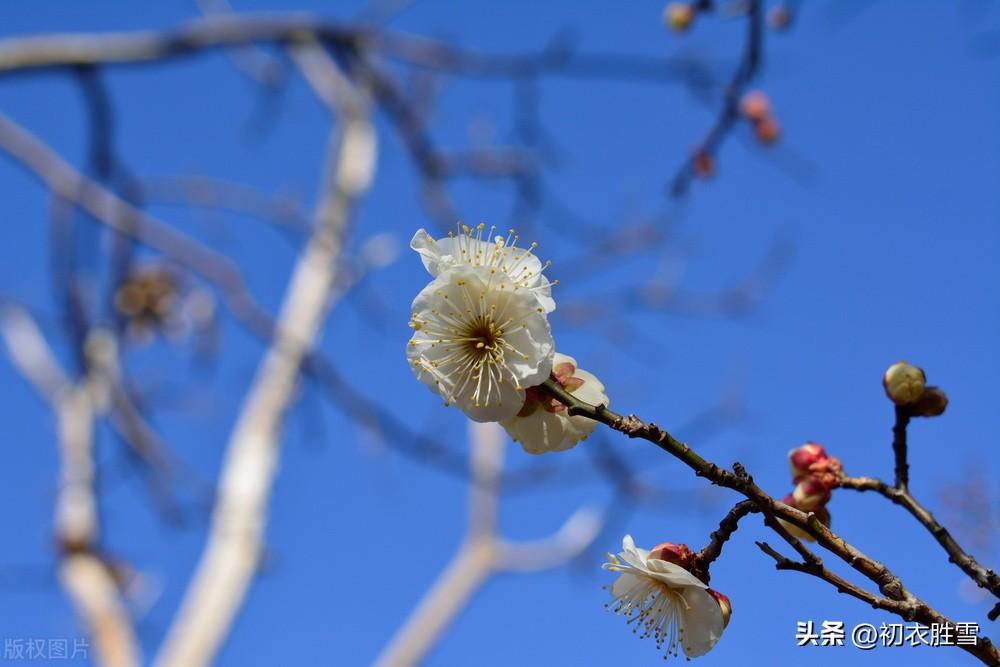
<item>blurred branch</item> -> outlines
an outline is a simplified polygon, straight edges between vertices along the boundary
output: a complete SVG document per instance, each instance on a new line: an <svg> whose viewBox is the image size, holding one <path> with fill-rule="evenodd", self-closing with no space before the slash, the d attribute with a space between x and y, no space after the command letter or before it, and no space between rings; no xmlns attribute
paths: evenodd
<svg viewBox="0 0 1000 667"><path fill-rule="evenodd" d="M343 239L355 202L369 186L374 168L375 154L374 135L370 125L366 90L357 88L337 67L330 67L325 76L337 90L338 124L329 141L327 163L314 216L314 229L296 264L278 316L274 339L261 362L233 429L220 476L219 490L207 544L176 618L168 632L155 664L164 667L198 667L212 662L245 595L260 558L269 492L276 472L282 420L292 400L303 361L309 353L330 305Z"/></svg>
<svg viewBox="0 0 1000 667"><path fill-rule="evenodd" d="M670 183L670 192L675 197L687 195L692 179L699 173L699 163L712 164L722 144L737 122L740 112L739 107L741 96L758 71L763 53L763 38L764 4L763 0L745 0L746 36L740 61L732 77L724 91L722 105L715 122L693 152L691 156L680 168Z"/></svg>
<svg viewBox="0 0 1000 667"><path fill-rule="evenodd" d="M120 597L120 582L113 565L98 549L99 522L95 487L93 454L95 421L99 412L103 411L108 389L105 362L115 354L113 339L107 331L95 330L87 339L88 368L82 380L75 384L65 376L38 327L26 312L15 306L5 305L0 312L0 333L12 364L50 405L56 417L61 471L61 480L56 502L55 531L60 549L59 578L96 645L98 663L108 667L131 667L139 664L139 649L129 616Z"/></svg>
<svg viewBox="0 0 1000 667"><path fill-rule="evenodd" d="M212 209L222 209L271 222L303 234L308 230L308 216L304 214L298 201L292 197L266 193L244 184L219 180L203 176L182 175L178 176L144 177L131 184L138 198L147 204L164 205L174 205Z"/></svg>
<svg viewBox="0 0 1000 667"><path fill-rule="evenodd" d="M375 664L381 667L403 667L420 663L458 613L466 606L474 593L492 576L503 571L535 571L557 567L566 563L586 548L599 533L600 521L590 510L582 509L574 513L555 534L547 538L527 543L512 543L499 536L496 531L499 480L502 471L504 440L501 430L496 424L470 422L470 465L473 482L470 486L469 512L465 538L455 555L409 617L383 650Z"/></svg>

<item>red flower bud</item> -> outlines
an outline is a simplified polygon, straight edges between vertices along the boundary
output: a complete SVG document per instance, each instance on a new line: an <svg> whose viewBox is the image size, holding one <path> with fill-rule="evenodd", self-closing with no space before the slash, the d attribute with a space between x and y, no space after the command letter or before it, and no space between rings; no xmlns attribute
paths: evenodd
<svg viewBox="0 0 1000 667"><path fill-rule="evenodd" d="M786 530L793 536L805 541L814 542L816 539L798 527L780 518L779 521ZM828 510L823 504L811 511L823 525L829 526L831 522L831 516ZM782 498L781 502L792 507L805 511L810 511L798 506L793 494L788 494Z"/></svg>
<svg viewBox="0 0 1000 667"><path fill-rule="evenodd" d="M806 511L815 511L820 507L826 504L830 498L830 489L819 477L810 476L805 478L797 484L792 494L795 506L800 509Z"/></svg>
<svg viewBox="0 0 1000 667"><path fill-rule="evenodd" d="M776 142L780 136L780 126L773 116L769 116L759 120L754 123L754 134L759 141L764 144L772 144Z"/></svg>
<svg viewBox="0 0 1000 667"><path fill-rule="evenodd" d="M696 554L688 548L685 544L676 544L669 542L664 542L655 546L650 552L646 560L657 559L673 563L687 569L692 565Z"/></svg>
<svg viewBox="0 0 1000 667"><path fill-rule="evenodd" d="M728 625L732 612L731 602L727 596L713 589L709 588L707 591L716 601L719 605L723 615L724 628Z"/></svg>
<svg viewBox="0 0 1000 667"><path fill-rule="evenodd" d="M828 456L822 446L816 443L810 441L797 448L790 450L788 454L788 459L793 480L809 473L812 465L826 460Z"/></svg>
<svg viewBox="0 0 1000 667"><path fill-rule="evenodd" d="M753 122L758 122L763 120L770 116L771 112L771 106L768 97L762 92L758 90L753 90L744 94L740 101L740 110L744 117Z"/></svg>
<svg viewBox="0 0 1000 667"><path fill-rule="evenodd" d="M714 173L715 167L715 162L712 156L707 152L703 150L698 150L693 157L693 172L698 178L706 179Z"/></svg>

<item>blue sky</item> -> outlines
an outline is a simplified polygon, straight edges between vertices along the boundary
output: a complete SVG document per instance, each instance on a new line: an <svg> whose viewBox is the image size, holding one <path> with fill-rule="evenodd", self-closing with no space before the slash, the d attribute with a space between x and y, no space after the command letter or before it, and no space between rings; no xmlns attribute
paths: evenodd
<svg viewBox="0 0 1000 667"><path fill-rule="evenodd" d="M557 279L562 261L575 277L557 288L560 304L597 298L624 281L642 280L683 263L686 290L724 289L752 270L777 236L792 239L793 259L758 309L742 319L698 318L643 312L619 313L641 336L624 346L608 342L606 322L582 326L557 317L552 322L558 345L606 383L613 406L666 424L684 424L736 382L745 401L746 417L709 439L692 432L690 444L722 465L741 460L764 488L779 496L789 491L785 452L809 438L823 443L852 473L891 476L891 408L879 385L883 368L901 357L921 365L952 399L945 416L911 427L912 489L937 512L942 488L980 469L996 502L996 342L1000 329L997 123L1000 64L975 48L1000 25L995 6L967 3L809 3L791 32L768 35L761 85L771 98L785 133L778 148L762 151L742 128L725 144L714 179L696 185L684 205L666 205L662 186L712 120L714 111L676 85L549 79L541 85L541 114L563 157L545 184L558 199L612 232L640 214L668 211L672 243L593 276L575 260L579 248L546 210L532 232ZM272 499L267 563L221 654L220 664L366 664L373 659L453 553L462 536L467 485L368 440L313 389L306 392L288 421L281 470ZM428 664L654 664L659 655L603 609L601 557L628 531L642 544L679 540L700 548L735 495L710 494L682 467L643 444L608 435L607 442L645 471L645 479L675 493L665 505L617 514L597 549L572 567L544 574L499 577L484 588L431 654ZM135 175L205 174L312 200L327 120L300 80L291 82L274 128L263 139L247 139L258 93L221 53L150 67L108 71L120 158ZM664 32L659 2L454 2L423 0L392 25L492 53L539 49L562 29L572 30L581 51L692 56L727 72L739 52L743 24L709 18L684 37ZM81 632L52 572L51 515L57 473L52 421L46 407L3 359L0 366L6 442L0 489L6 529L0 538L0 637L75 637ZM766 534L752 519L736 535L713 570L713 585L731 597L735 613L722 641L700 665L744 663L750 654L774 665L807 658L815 664L974 664L962 652L929 649L800 649L793 640L796 620L882 623L893 620L797 573L777 573L752 543ZM366 286L383 304L384 316L371 321L360 293L336 307L321 346L362 391L420 430L436 430L459 453L464 449L465 423L411 378L403 355L409 304L426 279L418 259L406 251ZM221 332L224 355L208 369L186 349L157 344L130 354L129 365L140 382L170 395L154 418L177 454L211 480L261 346L229 322ZM151 596L139 627L147 656L155 652L203 543L205 521L196 514L182 527L164 524L113 438L102 432L100 451L106 546L143 572ZM986 604L959 595L960 573L921 528L879 499L840 491L830 504L835 530L898 573L912 590L955 619L985 623ZM65 357L50 281L45 191L7 160L0 160L1 294L32 306ZM243 217L207 220L177 207L155 206L150 210L239 260L253 292L270 308L280 300L294 251L274 229ZM50 31L164 28L196 16L189 2L63 2L5 4L2 35ZM47 75L0 79L0 108L82 166L86 123L78 91L65 76ZM382 118L379 171L356 223L352 251L373 234L388 232L404 244L416 228L431 225L420 208L413 168ZM512 540L548 535L577 507L607 508L611 491L591 472L582 480L563 478L504 498L501 527ZM472 118L502 141L511 136L511 89L500 82L448 81L431 125L442 145L464 146ZM511 194L503 185L459 184L455 193L467 219L505 224ZM294 7L344 20L360 3L299 2ZM540 462L587 469L582 448ZM291 2L236 1L240 11L287 9ZM506 453L511 469L539 464L513 446ZM978 552L987 566L1000 564L995 545Z"/></svg>

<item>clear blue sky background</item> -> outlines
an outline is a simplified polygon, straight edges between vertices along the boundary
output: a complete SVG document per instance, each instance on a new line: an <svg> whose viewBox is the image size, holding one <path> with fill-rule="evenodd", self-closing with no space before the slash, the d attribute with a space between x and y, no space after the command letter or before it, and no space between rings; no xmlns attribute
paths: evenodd
<svg viewBox="0 0 1000 667"><path fill-rule="evenodd" d="M1000 62L978 55L975 45L1000 23L998 11L984 2L809 3L792 32L768 35L763 80L786 132L780 148L765 154L739 132L724 146L716 179L696 186L687 205L672 211L678 224L672 253L646 253L612 274L564 282L556 294L562 302L598 295L625 278L646 278L679 255L686 256L685 288L722 289L752 269L779 232L794 239L795 259L756 312L738 321L629 314L644 338L627 352L591 328L553 320L558 344L606 382L613 407L679 425L713 403L735 377L745 395L747 418L709 440L692 435L691 445L724 465L738 459L776 496L790 491L784 453L807 438L821 441L852 473L891 476L891 410L879 384L883 369L901 356L921 365L952 397L946 416L911 428L913 490L938 510L941 490L977 468L996 499L998 337L998 91ZM365 664L371 661L443 567L462 538L466 484L366 441L315 392L308 392L289 421L268 531L269 559L220 657L222 665ZM656 649L603 609L601 558L629 531L641 545L670 539L700 547L734 496L725 492L709 496L685 468L638 443L611 436L608 442L645 469L649 480L680 493L658 509L617 515L596 549L570 569L491 581L433 651L428 664L659 664ZM326 128L324 115L299 80L290 85L277 126L264 140L248 141L245 131L257 93L221 53L155 67L114 69L107 77L115 104L119 156L136 175L205 174L312 197ZM542 115L567 158L547 184L558 197L613 230L634 215L663 208L662 184L711 121L713 112L673 85L549 80L542 86ZM51 518L57 471L52 421L46 407L3 359L0 364L3 431L0 637L75 637L81 631L52 573ZM727 70L738 54L743 24L709 19L682 38L663 31L660 2L453 2L426 0L401 16L394 27L447 38L487 52L537 49L562 28L573 29L583 51L696 56ZM785 664L807 657L814 664L973 664L958 650L795 648L795 620L893 621L803 575L776 572L751 542L766 534L753 519L740 530L713 571L713 584L732 598L735 614L722 642L700 664ZM385 320L364 322L358 298L338 305L321 345L359 386L417 429L436 429L460 452L465 422L411 379L403 354L409 303L426 278L415 256L406 253L369 283L385 304ZM155 651L203 544L204 518L178 529L164 524L107 432L100 443L107 547L143 572L152 595L139 627L147 656ZM961 575L920 527L877 498L838 492L830 504L835 528L875 558L884 559L915 592L955 619L985 623L986 604L959 595ZM224 326L224 359L155 417L171 444L200 473L211 480L260 347L233 325ZM46 331L64 353L51 296L44 190L6 160L0 160L0 291L46 313ZM172 2L5 2L0 31L5 36L45 31L165 28L196 15L191 3ZM82 165L86 130L78 91L64 76L50 75L0 80L0 108ZM270 307L278 303L293 253L277 232L237 216L221 227L180 209L160 207L153 211L240 259L253 291ZM412 170L395 137L383 132L377 181L362 209L353 248L373 233L390 232L404 243L424 219ZM607 507L611 491L590 472L584 482L562 480L504 499L502 529L512 540L545 536L578 506ZM464 145L470 117L495 122L499 141L510 135L510 87L478 81L446 87L433 126L443 145ZM145 383L175 387L195 365L189 352L157 346L131 355L130 366ZM508 192L492 186L459 188L462 210L469 220L506 223ZM533 235L555 260L553 278L576 247L552 225L540 224ZM350 18L359 3L299 2L294 7ZM238 10L284 9L294 3L241 0ZM587 467L583 448L545 462ZM512 469L536 463L513 446L507 456ZM981 560L997 567L1000 554L984 546Z"/></svg>

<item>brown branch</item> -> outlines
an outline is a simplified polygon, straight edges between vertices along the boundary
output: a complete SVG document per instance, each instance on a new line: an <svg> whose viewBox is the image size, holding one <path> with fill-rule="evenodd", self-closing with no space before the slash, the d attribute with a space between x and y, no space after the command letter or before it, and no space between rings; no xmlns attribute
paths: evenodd
<svg viewBox="0 0 1000 667"><path fill-rule="evenodd" d="M949 561L957 565L981 587L1000 597L1000 576L996 572L981 565L957 543L948 530L936 520L932 513L921 505L907 489L894 487L876 478L868 477L844 477L838 482L841 488L856 490L860 492L873 491L905 509L929 532L948 554Z"/></svg>
<svg viewBox="0 0 1000 667"><path fill-rule="evenodd" d="M811 535L818 543L878 586L879 591L886 597L896 602L893 611L906 620L914 620L929 625L935 623L954 625L951 621L907 590L899 578L884 565L861 552L822 524L815 514L801 511L775 500L754 483L752 478L737 463L732 471L724 469L700 456L688 446L654 423L643 421L633 414L622 416L602 405L596 406L584 403L565 390L555 380L549 379L540 388L566 406L569 416L583 416L599 422L630 437L647 440L679 460L692 469L697 476L706 478L713 483L739 492L754 503L766 517L770 515L793 524ZM960 646L986 664L1000 665L1000 653L987 637L981 637L974 646ZM768 522L770 526L803 555L810 552L795 539L780 528L780 524Z"/></svg>
<svg viewBox="0 0 1000 667"><path fill-rule="evenodd" d="M894 467L895 477L895 486L903 492L907 492L909 477L909 466L907 460L907 429L910 419L910 414L906 407L897 405L895 409L895 420L893 428L893 440L892 445L895 463Z"/></svg>
<svg viewBox="0 0 1000 667"><path fill-rule="evenodd" d="M710 541L696 556L693 569L699 577L707 583L710 578L710 565L721 555L724 545L738 528L740 520L749 514L760 511L754 502L749 500L743 500L730 509L720 523L719 528L710 535Z"/></svg>
<svg viewBox="0 0 1000 667"><path fill-rule="evenodd" d="M878 608L901 615L907 610L900 606L900 602L876 595L844 579L826 568L817 556L813 562L802 561L794 561L784 556L771 547L767 542L758 541L754 543L766 554L774 559L778 570L790 570L802 572L819 578L833 585L838 592L850 595L869 604L874 608Z"/></svg>

